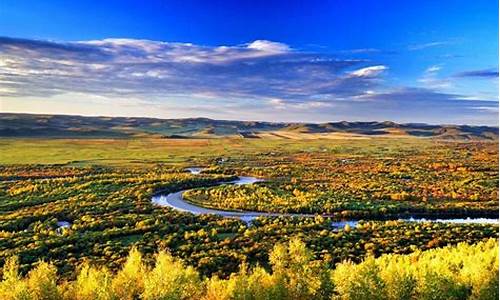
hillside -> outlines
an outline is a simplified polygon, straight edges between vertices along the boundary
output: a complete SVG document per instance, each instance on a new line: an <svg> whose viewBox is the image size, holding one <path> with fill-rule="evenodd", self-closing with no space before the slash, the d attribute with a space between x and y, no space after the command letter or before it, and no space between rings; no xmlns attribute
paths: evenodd
<svg viewBox="0 0 500 300"><path fill-rule="evenodd" d="M485 126L451 125L434 125L410 123L402 124L387 121L383 122L354 122L304 123L280 123L245 121L214 120L206 118L166 119L127 117L90 117L63 115L43 115L0 113L0 137L29 137L72 138L118 138L141 137L182 138L205 138L228 137L259 138L283 138L287 139L300 138L330 138L355 137L364 138L372 136L400 137L405 136L472 140L477 139L498 140L498 127Z"/></svg>

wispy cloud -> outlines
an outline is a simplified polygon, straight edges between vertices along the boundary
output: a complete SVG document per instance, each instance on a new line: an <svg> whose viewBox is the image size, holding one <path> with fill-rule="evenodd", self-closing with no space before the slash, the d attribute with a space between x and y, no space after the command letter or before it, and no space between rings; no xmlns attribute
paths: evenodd
<svg viewBox="0 0 500 300"><path fill-rule="evenodd" d="M431 66L426 69L426 73L435 73L441 70L441 66L436 65L432 65L434 66Z"/></svg>
<svg viewBox="0 0 500 300"><path fill-rule="evenodd" d="M408 48L410 50L421 50L429 48L438 47L451 44L451 42L449 41L436 41L432 42L417 44L410 45Z"/></svg>
<svg viewBox="0 0 500 300"><path fill-rule="evenodd" d="M418 80L421 84L423 84L426 88L437 89L446 89L451 87L452 85L451 81L447 78L443 78L439 76L439 72L442 70L442 66L438 65L432 65L425 70L423 74Z"/></svg>
<svg viewBox="0 0 500 300"><path fill-rule="evenodd" d="M382 52L382 50L374 48L357 48L359 49L354 49L340 51L343 53L358 54L369 54Z"/></svg>
<svg viewBox="0 0 500 300"><path fill-rule="evenodd" d="M474 70L461 72L456 74L455 76L458 77L463 77L482 78L497 78L499 77L499 73L498 69L494 69L492 68L490 69Z"/></svg>
<svg viewBox="0 0 500 300"><path fill-rule="evenodd" d="M182 43L173 43L144 40L112 39L64 43L1 38L0 49L3 63L0 67L0 79L10 96L43 95L47 96L69 92L78 92L111 96L131 95L136 97L190 95L208 94L221 98L279 98L285 101L305 101L319 97L347 97L358 93L358 89L376 84L374 79L385 66L365 67L365 62L361 60L341 59L327 55L294 51L285 44L262 40L258 40L244 45L211 47ZM364 67L352 73L357 79L345 74L357 67Z"/></svg>
<svg viewBox="0 0 500 300"><path fill-rule="evenodd" d="M421 88L386 86L385 76L390 75L390 67L380 62L298 50L279 42L260 40L238 45L213 46L129 39L109 39L90 41L62 42L15 39L0 37L0 96L5 100L2 109L20 110L38 103L39 111L50 112L46 102L54 112L74 111L82 108L87 100L89 113L112 114L116 113L157 116L206 116L226 118L230 115L248 119L323 121L338 119L392 119L398 121L432 121L430 110L445 115L451 111L450 118L488 114L489 124L498 119L487 109L477 107L493 107L496 102L485 99L467 100L466 96L440 92L435 85L428 84ZM427 79L436 79L441 66L435 65L426 70ZM461 74L487 77L486 73ZM483 122L480 116L473 122Z"/></svg>
<svg viewBox="0 0 500 300"><path fill-rule="evenodd" d="M499 112L499 108L497 104L496 106L472 106L471 109L483 111L497 113Z"/></svg>
<svg viewBox="0 0 500 300"><path fill-rule="evenodd" d="M382 73L383 71L388 69L386 66L382 65L377 65L375 66L371 66L352 71L349 74L353 77L375 77Z"/></svg>

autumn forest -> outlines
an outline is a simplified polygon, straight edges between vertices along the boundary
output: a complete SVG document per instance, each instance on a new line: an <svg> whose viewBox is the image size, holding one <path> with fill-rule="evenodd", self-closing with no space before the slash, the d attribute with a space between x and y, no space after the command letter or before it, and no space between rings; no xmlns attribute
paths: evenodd
<svg viewBox="0 0 500 300"><path fill-rule="evenodd" d="M498 196L498 142L486 140L452 140L431 138L370 136L336 139L256 139L236 137L189 139L133 138L111 139L81 138L77 139L3 138L0 145L0 262L2 266L1 299L494 299L498 296ZM151 200L178 192L183 191L178 200L187 205L216 211L212 213L185 212L167 197L164 205ZM257 178L250 183L236 184L238 178Z"/></svg>

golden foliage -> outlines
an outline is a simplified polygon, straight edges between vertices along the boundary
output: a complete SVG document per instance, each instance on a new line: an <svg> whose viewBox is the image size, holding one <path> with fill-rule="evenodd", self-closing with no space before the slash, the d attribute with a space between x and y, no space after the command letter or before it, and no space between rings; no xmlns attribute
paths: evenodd
<svg viewBox="0 0 500 300"><path fill-rule="evenodd" d="M269 254L272 273L261 267L250 269L244 263L238 272L225 279L214 277L202 279L196 270L166 252L157 254L154 268L148 270L138 250L132 249L126 262L118 273L112 274L107 268L98 268L84 264L74 281L57 283L56 267L42 261L24 277L19 275L19 263L16 257L8 259L3 268L3 279L0 283L0 297L5 300L24 299L29 300L54 299L69 300L168 299L237 300L286 299L336 299L349 300L382 299L498 299L498 240L493 239L473 245L462 244L405 255L385 255L379 258L370 257L359 264L349 262L339 263L333 271L323 262L313 260L313 256L302 241L294 237L286 244L277 244Z"/></svg>

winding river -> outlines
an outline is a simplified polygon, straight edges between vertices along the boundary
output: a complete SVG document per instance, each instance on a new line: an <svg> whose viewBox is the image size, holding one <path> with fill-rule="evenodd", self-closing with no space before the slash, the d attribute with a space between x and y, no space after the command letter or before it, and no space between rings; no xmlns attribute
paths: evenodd
<svg viewBox="0 0 500 300"><path fill-rule="evenodd" d="M238 218L248 223L254 219L261 216L266 216L270 217L277 216L304 217L314 217L318 215L314 214L304 214L282 213L271 213L251 211L230 211L201 207L185 201L182 195L186 190L182 190L177 192L166 194L158 194L152 197L152 203L161 206L171 207L176 210L196 214L212 214L232 218ZM427 221L443 223L462 223L467 224L471 223L484 224L498 224L500 220L489 218L464 218L442 219L410 218L402 218L401 220L411 222L427 222ZM220 185L226 184L245 185L263 181L265 180L253 177L240 176L237 180L221 183ZM355 226L358 222L358 220L347 220L345 221L336 221L332 222L332 227L338 228L346 225ZM203 169L195 167L185 169L195 176L201 173Z"/></svg>

